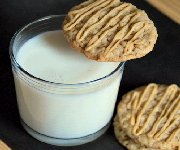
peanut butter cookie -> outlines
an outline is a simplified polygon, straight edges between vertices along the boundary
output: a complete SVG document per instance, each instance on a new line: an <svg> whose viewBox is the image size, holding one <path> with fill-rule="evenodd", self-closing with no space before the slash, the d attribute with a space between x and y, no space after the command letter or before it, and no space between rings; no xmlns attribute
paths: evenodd
<svg viewBox="0 0 180 150"><path fill-rule="evenodd" d="M149 84L149 85L142 87L136 89L124 95L118 106L118 111L117 116L114 123L116 137L124 146L129 147L124 144L124 137L128 137L130 141L125 143L127 143L132 146L144 148L149 148L152 150L158 149L165 150L175 150L180 148L180 89L177 85L173 85L167 86L168 85ZM129 148L131 150L135 149Z"/></svg>
<svg viewBox="0 0 180 150"><path fill-rule="evenodd" d="M124 61L132 59L139 58L144 56L151 51L152 51L157 39L157 31L152 21L148 17L145 11L141 10L137 8L133 5L129 3L122 2L119 0L90 0L72 8L69 12L64 21L64 26L63 28L65 36L73 48L85 54L88 58L99 61Z"/></svg>

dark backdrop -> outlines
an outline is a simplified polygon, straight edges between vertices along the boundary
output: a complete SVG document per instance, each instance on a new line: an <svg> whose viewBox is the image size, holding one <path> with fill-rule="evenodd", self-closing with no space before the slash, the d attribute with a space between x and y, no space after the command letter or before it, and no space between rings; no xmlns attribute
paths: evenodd
<svg viewBox="0 0 180 150"><path fill-rule="evenodd" d="M7 142L11 146L13 150L70 150L68 149L77 150L96 150L100 149L107 150L116 150L122 148L115 139L112 125L106 134L94 142L81 146L66 148L52 146L39 142L31 137L25 132L20 124L16 101L14 85L11 71L11 67L8 52L9 42L14 33L22 26L38 18L53 14L65 14L73 6L81 2L83 0L0 0L0 138ZM169 19L160 13L143 0L126 0L127 2L131 2L147 12L157 27L159 36L153 52L143 58L129 61L126 64L122 82L118 99L119 101L123 93L136 87L152 82L163 83L167 84L174 83L180 85L180 26Z"/></svg>

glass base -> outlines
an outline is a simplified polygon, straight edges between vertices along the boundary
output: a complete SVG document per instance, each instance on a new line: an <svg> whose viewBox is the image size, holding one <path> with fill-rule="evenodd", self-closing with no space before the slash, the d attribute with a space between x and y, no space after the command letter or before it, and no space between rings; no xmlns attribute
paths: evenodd
<svg viewBox="0 0 180 150"><path fill-rule="evenodd" d="M45 143L57 146L72 146L81 145L95 140L105 133L108 128L110 124L110 122L105 126L98 131L94 133L83 137L77 138L66 139L60 138L56 138L47 136L37 132L31 128L21 119L21 123L24 128L31 136L40 141Z"/></svg>

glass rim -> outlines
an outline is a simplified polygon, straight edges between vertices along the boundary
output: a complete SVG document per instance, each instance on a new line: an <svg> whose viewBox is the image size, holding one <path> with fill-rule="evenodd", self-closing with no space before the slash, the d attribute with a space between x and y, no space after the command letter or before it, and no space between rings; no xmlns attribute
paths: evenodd
<svg viewBox="0 0 180 150"><path fill-rule="evenodd" d="M14 55L13 51L14 47L13 49L14 41L15 41L18 34L19 34L27 28L32 25L39 22L53 18L65 17L66 15L64 14L60 14L62 15L51 15L40 18L33 21L25 25L15 32L15 33L11 39L9 49L9 53L12 64L15 65L15 66L18 70L26 75L31 78L40 82L53 85L71 86L75 86L89 84L96 83L102 81L104 79L106 79L110 77L117 72L120 68L124 66L125 62L119 62L119 65L112 71L108 74L104 76L97 79L92 80L85 82L75 83L69 84L57 82L50 81L37 77L33 75L27 71L22 68L20 64L16 61L16 57Z"/></svg>

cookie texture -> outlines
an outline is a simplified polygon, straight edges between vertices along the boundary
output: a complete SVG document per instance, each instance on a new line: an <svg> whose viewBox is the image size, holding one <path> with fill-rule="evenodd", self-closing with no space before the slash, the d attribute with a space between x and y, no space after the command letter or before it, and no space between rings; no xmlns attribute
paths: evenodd
<svg viewBox="0 0 180 150"><path fill-rule="evenodd" d="M146 86L138 88L125 94L120 102L118 106L118 112L114 122L115 135L120 142L129 149L132 150L140 149L147 150L176 150L180 149L180 89L177 85L173 84L168 86L166 85L160 85L152 83Z"/></svg>
<svg viewBox="0 0 180 150"><path fill-rule="evenodd" d="M132 59L139 58L144 56L151 51L152 51L157 39L157 31L152 21L148 17L145 11L141 10L137 8L133 5L129 3L122 2L119 0L90 0L72 8L69 12L64 21L63 29L65 36L73 48L83 53L90 59L101 61L124 61Z"/></svg>
<svg viewBox="0 0 180 150"><path fill-rule="evenodd" d="M118 141L124 146L128 149L131 150L161 150L159 149L155 149L148 147L145 146L137 142L136 142L126 134L125 130L124 132L120 125L118 116L116 115L115 119L114 120L114 129L115 135Z"/></svg>

